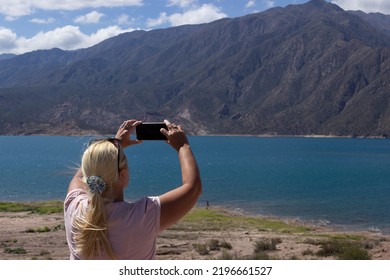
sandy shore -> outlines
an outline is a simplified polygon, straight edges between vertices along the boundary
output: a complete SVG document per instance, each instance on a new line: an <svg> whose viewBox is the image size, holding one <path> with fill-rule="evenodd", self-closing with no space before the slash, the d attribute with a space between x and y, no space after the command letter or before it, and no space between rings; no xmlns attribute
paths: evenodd
<svg viewBox="0 0 390 280"><path fill-rule="evenodd" d="M329 241L342 240L344 245L358 243L362 250L368 254L369 258L376 260L390 260L390 236L369 232L338 232L326 227L319 227L297 224L298 222L286 222L287 227L276 229L271 223L269 227L257 225L257 218L247 217L236 217L241 214L224 212L223 216L219 216L201 223L194 218L184 220L172 228L162 233L158 238L157 259L227 259L231 258L248 259L254 258L254 249L263 246L264 253L257 256L261 258L280 259L339 259L337 255L330 252L338 250L330 248ZM4 260L31 259L68 259L69 254L66 242L62 213L40 215L28 212L0 212L0 259ZM271 249L263 244L272 244ZM324 252L324 248L328 248L328 253Z"/></svg>

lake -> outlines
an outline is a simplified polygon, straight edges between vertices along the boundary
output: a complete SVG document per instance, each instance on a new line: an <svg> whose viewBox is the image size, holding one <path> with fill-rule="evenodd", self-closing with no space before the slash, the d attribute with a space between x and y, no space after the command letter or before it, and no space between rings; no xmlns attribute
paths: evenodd
<svg viewBox="0 0 390 280"><path fill-rule="evenodd" d="M199 201L200 206L206 205L206 201L212 205L220 205L232 209L239 209L246 213L297 219L318 223L326 223L348 229L378 229L384 232L390 232L390 140L382 139L271 137L267 138L257 137L195 136L189 138L201 171L203 186L203 193ZM0 136L0 201L33 201L55 199L64 199L68 183L72 177L90 137L30 136ZM126 199L133 200L146 195L158 195L181 184L180 169L175 151L163 141L144 141L143 144L130 147L126 151L129 161L131 177L129 186L126 190Z"/></svg>

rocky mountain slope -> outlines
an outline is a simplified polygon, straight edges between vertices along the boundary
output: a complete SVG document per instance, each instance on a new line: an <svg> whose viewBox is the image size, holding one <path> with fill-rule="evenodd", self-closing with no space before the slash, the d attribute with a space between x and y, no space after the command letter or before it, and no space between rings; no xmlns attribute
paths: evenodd
<svg viewBox="0 0 390 280"><path fill-rule="evenodd" d="M122 120L130 117L150 121L157 121L166 118L183 124L187 131L198 134L334 135L367 136L390 136L390 37L388 16L344 11L337 6L322 0L313 0L305 4L276 8L259 13L231 19L227 18L207 24L191 25L151 31L137 31L117 36L90 48L74 51L51 50L31 52L0 61L0 134L69 134L93 132L111 133Z"/></svg>

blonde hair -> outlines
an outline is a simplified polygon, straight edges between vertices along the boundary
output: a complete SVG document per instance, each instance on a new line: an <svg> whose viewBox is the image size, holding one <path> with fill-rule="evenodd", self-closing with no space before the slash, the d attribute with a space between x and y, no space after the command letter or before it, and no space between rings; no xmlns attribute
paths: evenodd
<svg viewBox="0 0 390 280"><path fill-rule="evenodd" d="M113 201L114 190L117 186L119 175L119 170L127 166L127 159L121 148L118 149L114 144L107 140L103 140L92 143L84 153L82 159L81 167L84 183L91 176L97 176L103 179L106 186L105 190L101 193L97 192L90 192L90 197L88 201L88 207L81 210L80 215L73 220L73 225L76 230L74 234L74 239L76 243L76 252L83 258L90 259L96 256L101 256L102 251L106 253L108 257L115 259L115 255L112 249L108 239L106 223L106 214L104 204Z"/></svg>

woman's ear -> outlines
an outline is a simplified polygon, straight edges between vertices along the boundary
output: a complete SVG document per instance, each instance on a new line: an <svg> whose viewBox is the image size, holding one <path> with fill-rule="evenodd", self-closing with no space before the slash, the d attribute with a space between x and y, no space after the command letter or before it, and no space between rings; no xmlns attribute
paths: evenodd
<svg viewBox="0 0 390 280"><path fill-rule="evenodd" d="M125 177L125 172L126 174L125 168L121 168L119 171L119 175L118 173L119 177L120 180Z"/></svg>
<svg viewBox="0 0 390 280"><path fill-rule="evenodd" d="M120 185L124 187L126 187L129 182L129 170L127 168L123 168L119 170L119 175L118 173L119 179L118 177L119 182L119 186Z"/></svg>

